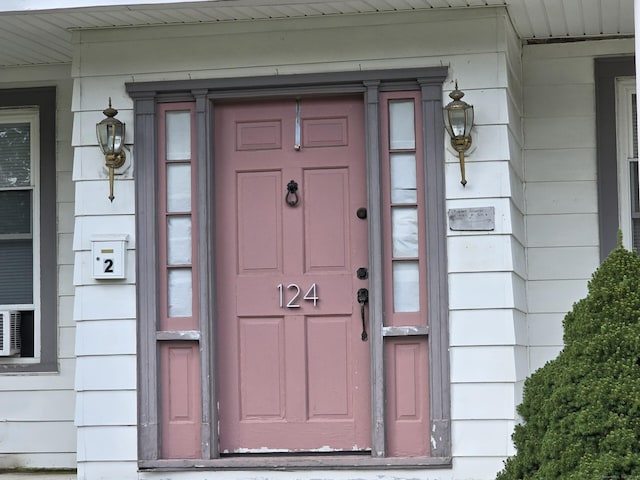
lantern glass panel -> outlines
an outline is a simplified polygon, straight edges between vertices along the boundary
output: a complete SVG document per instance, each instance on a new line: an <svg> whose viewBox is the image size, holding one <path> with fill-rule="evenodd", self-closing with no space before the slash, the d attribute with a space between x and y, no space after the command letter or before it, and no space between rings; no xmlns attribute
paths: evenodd
<svg viewBox="0 0 640 480"><path fill-rule="evenodd" d="M107 149L107 145L108 129L107 125L103 123L98 123L96 126L96 130L98 142L103 154L107 154L108 153Z"/></svg>
<svg viewBox="0 0 640 480"><path fill-rule="evenodd" d="M465 110L455 108L457 109L451 109L449 115L451 123L451 129L454 137L464 136L465 132L466 119Z"/></svg>
<svg viewBox="0 0 640 480"><path fill-rule="evenodd" d="M474 122L474 110L473 106L469 106L466 110L465 135L466 136L470 135Z"/></svg>
<svg viewBox="0 0 640 480"><path fill-rule="evenodd" d="M122 150L125 131L125 126L121 123L117 123L112 126L111 130L111 134L113 139L110 138L109 144L113 146L110 153L118 153Z"/></svg>

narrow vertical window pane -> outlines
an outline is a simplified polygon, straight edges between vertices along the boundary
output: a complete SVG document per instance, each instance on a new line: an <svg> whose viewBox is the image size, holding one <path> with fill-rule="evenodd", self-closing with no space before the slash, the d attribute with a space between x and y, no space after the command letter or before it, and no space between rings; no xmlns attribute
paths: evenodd
<svg viewBox="0 0 640 480"><path fill-rule="evenodd" d="M189 268L182 268L180 269L170 269L168 273L168 309L169 317L188 317L192 316L192 270Z"/></svg>
<svg viewBox="0 0 640 480"><path fill-rule="evenodd" d="M392 234L393 258L415 258L419 256L418 233L418 228L417 207L392 208Z"/></svg>
<svg viewBox="0 0 640 480"><path fill-rule="evenodd" d="M31 186L31 135L29 123L17 123L15 124L0 124L0 187L10 187Z"/></svg>
<svg viewBox="0 0 640 480"><path fill-rule="evenodd" d="M415 154L411 153L398 153L390 155L391 194L391 203L417 203L417 190L416 181L417 179Z"/></svg>
<svg viewBox="0 0 640 480"><path fill-rule="evenodd" d="M412 261L408 262L393 262L393 296L394 312L418 312L420 302L418 261Z"/></svg>
<svg viewBox="0 0 640 480"><path fill-rule="evenodd" d="M413 100L399 100L389 102L389 121L390 125L389 129L390 145L390 149L415 149L414 105Z"/></svg>
<svg viewBox="0 0 640 480"><path fill-rule="evenodd" d="M633 153L633 157L638 159L638 136L637 113L637 98L636 94L632 94L631 98L632 100L632 127L633 149L632 147Z"/></svg>
<svg viewBox="0 0 640 480"><path fill-rule="evenodd" d="M191 212L191 166L188 164L167 164L167 212Z"/></svg>
<svg viewBox="0 0 640 480"><path fill-rule="evenodd" d="M27 304L33 303L33 245L31 239L5 240L0 235L0 304L22 303Z"/></svg>
<svg viewBox="0 0 640 480"><path fill-rule="evenodd" d="M191 117L189 111L177 111L166 113L166 140L167 160L183 160L191 158L191 128L190 121Z"/></svg>
<svg viewBox="0 0 640 480"><path fill-rule="evenodd" d="M168 257L168 265L180 265L191 264L192 260L192 229L191 218L187 216L174 216L168 218L167 229Z"/></svg>

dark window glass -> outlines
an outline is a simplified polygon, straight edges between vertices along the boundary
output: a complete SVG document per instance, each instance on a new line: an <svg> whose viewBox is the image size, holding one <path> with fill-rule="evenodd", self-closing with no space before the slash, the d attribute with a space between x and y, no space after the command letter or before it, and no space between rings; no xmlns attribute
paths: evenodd
<svg viewBox="0 0 640 480"><path fill-rule="evenodd" d="M2 240L0 236L0 304L29 304L33 303L33 248L31 239L15 240Z"/></svg>
<svg viewBox="0 0 640 480"><path fill-rule="evenodd" d="M31 234L31 190L8 190L6 191L0 191L0 241L3 235L12 234Z"/></svg>
<svg viewBox="0 0 640 480"><path fill-rule="evenodd" d="M31 186L31 157L30 146L31 142L30 127L30 123L19 123L15 124L0 124L0 188L7 187Z"/></svg>

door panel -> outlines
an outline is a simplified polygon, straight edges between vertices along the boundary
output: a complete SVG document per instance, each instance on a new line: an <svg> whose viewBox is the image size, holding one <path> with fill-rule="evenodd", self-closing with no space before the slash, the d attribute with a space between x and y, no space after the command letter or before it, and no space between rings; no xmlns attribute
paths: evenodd
<svg viewBox="0 0 640 480"><path fill-rule="evenodd" d="M283 368L285 357L283 332L283 318L239 318L239 346L240 370L239 375L241 399L241 420L269 417L284 418L284 383Z"/></svg>
<svg viewBox="0 0 640 480"><path fill-rule="evenodd" d="M282 271L282 240L283 230L281 210L279 205L282 197L281 177L280 172L268 171L266 172L238 172L237 177L237 209L239 273Z"/></svg>
<svg viewBox="0 0 640 480"><path fill-rule="evenodd" d="M349 271L349 237L347 233L349 229L348 217L349 175L348 169L327 169L305 170L304 175L304 182L306 191L305 200L305 248L306 272L329 270L334 271Z"/></svg>
<svg viewBox="0 0 640 480"><path fill-rule="evenodd" d="M356 217L356 209L366 206L363 109L362 98L302 99L299 105L300 118L296 119L296 100L215 104L215 143L217 321L220 439L222 453L241 453L279 451L349 451L370 449L369 343L361 340L362 324L355 291L368 285L355 277L356 269L367 265L367 221ZM293 179L298 185L299 204L292 206L286 203L287 184ZM300 137L301 147L296 149L296 139Z"/></svg>

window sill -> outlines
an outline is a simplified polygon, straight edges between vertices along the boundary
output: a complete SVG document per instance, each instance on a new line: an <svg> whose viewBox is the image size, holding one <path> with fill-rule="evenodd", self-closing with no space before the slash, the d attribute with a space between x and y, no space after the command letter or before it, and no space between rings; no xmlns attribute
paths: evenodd
<svg viewBox="0 0 640 480"><path fill-rule="evenodd" d="M411 469L452 468L452 457L383 457L379 458L351 455L334 457L326 456L263 457L255 458L234 457L205 460L178 459L156 460L143 460L138 462L141 470L163 471L190 470L275 470L290 471L295 470L342 469Z"/></svg>
<svg viewBox="0 0 640 480"><path fill-rule="evenodd" d="M14 374L37 373L51 374L52 373L58 373L59 371L57 363L45 362L37 362L11 363L0 363L0 374Z"/></svg>

